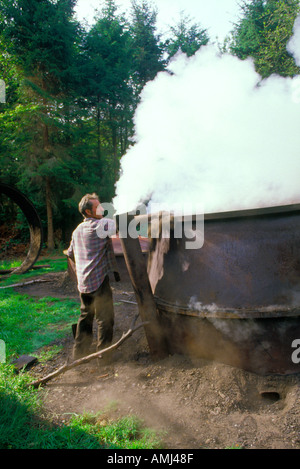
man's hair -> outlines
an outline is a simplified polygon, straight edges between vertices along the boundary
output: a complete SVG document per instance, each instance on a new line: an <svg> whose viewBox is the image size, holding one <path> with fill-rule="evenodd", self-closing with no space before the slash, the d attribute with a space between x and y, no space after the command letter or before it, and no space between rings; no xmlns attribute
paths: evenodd
<svg viewBox="0 0 300 469"><path fill-rule="evenodd" d="M93 205L91 201L97 199L95 200L99 200L98 195L94 193L92 194L86 194L81 200L78 207L79 209L79 211L85 218L86 214L86 210L92 210Z"/></svg>

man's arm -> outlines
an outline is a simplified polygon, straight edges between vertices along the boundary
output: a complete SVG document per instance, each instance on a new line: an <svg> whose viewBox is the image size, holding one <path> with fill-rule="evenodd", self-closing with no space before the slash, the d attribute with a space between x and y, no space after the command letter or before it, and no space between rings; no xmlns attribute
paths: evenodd
<svg viewBox="0 0 300 469"><path fill-rule="evenodd" d="M66 252L66 255L69 257L75 262L74 252L73 245L73 237L70 244L70 245Z"/></svg>

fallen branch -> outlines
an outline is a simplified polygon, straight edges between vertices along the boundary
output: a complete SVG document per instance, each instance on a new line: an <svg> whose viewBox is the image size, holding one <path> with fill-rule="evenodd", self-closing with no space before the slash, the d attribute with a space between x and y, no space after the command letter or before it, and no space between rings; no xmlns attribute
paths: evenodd
<svg viewBox="0 0 300 469"><path fill-rule="evenodd" d="M137 302L127 300L123 300L121 299L118 301L125 303L137 305Z"/></svg>
<svg viewBox="0 0 300 469"><path fill-rule="evenodd" d="M113 350L117 348L128 338L136 331L148 323L144 322L139 325L134 327L138 314L134 319L132 325L126 333L123 333L121 338L114 344L107 348L97 352L76 360L70 363L67 363L54 372L44 377L29 384L28 387L32 386L36 388L52 379L69 370L80 365L87 363L97 358L101 358L104 354Z"/></svg>
<svg viewBox="0 0 300 469"><path fill-rule="evenodd" d="M42 279L38 279L36 280L30 281L17 284L14 284L6 286L1 286L0 289L5 289L15 287L22 287L30 284L39 283L48 282L51 280Z"/></svg>

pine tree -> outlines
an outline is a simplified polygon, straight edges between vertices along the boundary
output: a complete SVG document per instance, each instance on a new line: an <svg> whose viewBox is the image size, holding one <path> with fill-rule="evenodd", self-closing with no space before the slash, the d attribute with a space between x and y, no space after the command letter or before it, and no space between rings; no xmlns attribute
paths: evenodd
<svg viewBox="0 0 300 469"><path fill-rule="evenodd" d="M253 0L249 2L244 1L241 6L242 17L236 25L229 39L229 51L240 58L252 57L257 71L264 79L274 73L284 76L293 76L299 73L299 67L296 66L294 60L287 51L286 46L288 41L291 36L295 19L299 11L299 0Z"/></svg>
<svg viewBox="0 0 300 469"><path fill-rule="evenodd" d="M133 78L138 88L137 95L139 92L147 82L154 79L158 72L165 69L165 62L163 59L163 45L160 40L160 36L156 32L157 14L157 10L151 7L149 3L145 0L142 0L139 4L136 0L132 0L131 23L131 27L130 29L133 41L132 45L134 61L133 70L134 68Z"/></svg>
<svg viewBox="0 0 300 469"><path fill-rule="evenodd" d="M117 8L113 0L107 0L95 24L86 35L84 43L84 54L82 65L85 71L82 86L82 93L85 98L93 117L89 124L95 127L90 131L94 143L91 149L98 162L98 169L103 179L110 180L114 184L118 176L120 158L128 146L128 141L133 112L133 93L131 80L132 62L132 54L131 39L125 19L117 14Z"/></svg>
<svg viewBox="0 0 300 469"><path fill-rule="evenodd" d="M23 101L28 105L17 130L27 137L23 147L23 155L19 165L19 186L26 185L39 186L39 194L44 196L47 212L47 222L48 234L47 243L50 250L54 248L53 215L56 199L59 194L60 182L65 185L66 173L63 160L67 150L68 138L65 126L67 121L65 114L67 108L66 103L69 91L72 86L74 70L74 45L77 41L78 25L72 19L75 0L16 0L12 2L8 0L0 0L0 14L2 19L1 34L8 53L15 58L24 78L23 91L26 86L26 97Z"/></svg>
<svg viewBox="0 0 300 469"><path fill-rule="evenodd" d="M203 29L200 25L196 23L192 23L192 19L188 16L181 14L180 19L177 25L171 26L170 30L173 35L165 42L165 47L168 53L168 61L180 50L188 56L192 56L202 45L206 45L209 41L209 37L206 29Z"/></svg>

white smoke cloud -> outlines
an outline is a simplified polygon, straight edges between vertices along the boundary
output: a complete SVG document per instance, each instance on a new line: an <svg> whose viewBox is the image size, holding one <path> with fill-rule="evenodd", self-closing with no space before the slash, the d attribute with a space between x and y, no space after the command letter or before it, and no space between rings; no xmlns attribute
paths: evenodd
<svg viewBox="0 0 300 469"><path fill-rule="evenodd" d="M151 197L152 202L165 203L170 206L190 202L201 204L205 212L212 212L296 203L300 202L300 134L299 129L300 107L300 78L284 78L274 75L264 81L256 72L251 58L243 61L228 54L221 55L210 45L201 48L192 58L179 53L169 67L171 73L163 72L145 86L140 104L135 114L135 143L123 157L121 163L122 174L116 186L115 209L120 213L132 210L141 202ZM300 23L298 18L289 47L296 59L300 59Z"/></svg>

